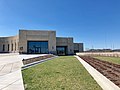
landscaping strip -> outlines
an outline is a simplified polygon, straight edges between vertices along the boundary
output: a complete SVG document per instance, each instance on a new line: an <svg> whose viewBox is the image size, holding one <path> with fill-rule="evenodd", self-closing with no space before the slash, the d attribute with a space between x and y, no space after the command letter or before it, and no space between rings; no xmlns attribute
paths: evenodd
<svg viewBox="0 0 120 90"><path fill-rule="evenodd" d="M52 54L49 54L47 55L36 57L25 59L22 60L24 65L32 63L38 61L42 60L56 56Z"/></svg>
<svg viewBox="0 0 120 90"><path fill-rule="evenodd" d="M120 90L120 88L108 79L98 71L93 67L90 65L88 63L78 56L75 56L82 64L91 75L102 88L104 90Z"/></svg>
<svg viewBox="0 0 120 90"><path fill-rule="evenodd" d="M115 84L120 87L120 65L111 63L106 61L98 60L100 59L93 58L89 56L78 56L81 58L96 69L97 70L110 80Z"/></svg>
<svg viewBox="0 0 120 90"><path fill-rule="evenodd" d="M38 61L38 60L34 62L27 64L22 67L22 70L26 69L30 67L32 67L38 64L42 63L46 61L51 60L58 57L59 56L53 56L55 57L48 58L41 60Z"/></svg>
<svg viewBox="0 0 120 90"><path fill-rule="evenodd" d="M92 56L95 58L105 61L112 62L110 63L120 64L120 57L115 57L103 56Z"/></svg>

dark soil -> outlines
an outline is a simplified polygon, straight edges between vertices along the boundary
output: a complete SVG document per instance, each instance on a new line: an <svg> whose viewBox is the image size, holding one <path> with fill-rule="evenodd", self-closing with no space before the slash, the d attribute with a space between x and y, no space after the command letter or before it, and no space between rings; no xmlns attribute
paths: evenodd
<svg viewBox="0 0 120 90"><path fill-rule="evenodd" d="M49 58L54 57L54 55L45 55L45 56L33 57L35 58L24 59L23 62L24 65L27 64L31 63L42 60Z"/></svg>
<svg viewBox="0 0 120 90"><path fill-rule="evenodd" d="M120 87L120 65L119 64L115 64L105 61L100 60L89 56L78 56L81 58L85 61L92 66L106 77L115 84Z"/></svg>

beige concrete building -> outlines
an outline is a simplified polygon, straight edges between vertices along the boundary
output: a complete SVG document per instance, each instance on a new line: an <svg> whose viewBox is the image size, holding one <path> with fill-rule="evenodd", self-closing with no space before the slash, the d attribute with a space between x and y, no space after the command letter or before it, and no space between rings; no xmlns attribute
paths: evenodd
<svg viewBox="0 0 120 90"><path fill-rule="evenodd" d="M73 54L74 54L74 49L73 38L71 37L56 37L56 45L57 51L56 49L57 53L62 54L62 53L65 54L70 54L68 55ZM61 50L62 48L64 51L63 53Z"/></svg>
<svg viewBox="0 0 120 90"><path fill-rule="evenodd" d="M56 37L56 31L53 31L49 30L51 31L39 30L19 30L19 35L15 36L7 37L0 37L0 52L3 53L7 52L14 53L18 53L16 52L22 53L33 54L42 53L40 54L45 53L49 53L61 55L67 55L74 54L76 52L82 52L83 50L83 43L75 43L73 42L73 38L71 37Z"/></svg>
<svg viewBox="0 0 120 90"><path fill-rule="evenodd" d="M15 52L13 53L19 52L18 46L19 40L19 36L12 36L10 37L0 37L0 52L12 52L10 53Z"/></svg>
<svg viewBox="0 0 120 90"><path fill-rule="evenodd" d="M74 43L74 53L81 52L83 52L83 47L84 49L83 44L84 43Z"/></svg>

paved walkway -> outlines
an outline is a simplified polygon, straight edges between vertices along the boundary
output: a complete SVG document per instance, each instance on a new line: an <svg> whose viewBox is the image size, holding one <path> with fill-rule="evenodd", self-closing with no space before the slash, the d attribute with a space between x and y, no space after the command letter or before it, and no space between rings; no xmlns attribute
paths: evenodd
<svg viewBox="0 0 120 90"><path fill-rule="evenodd" d="M0 90L24 90L23 81L21 71L21 67L23 66L22 59L32 58L33 57L44 56L44 54L40 55L27 55L11 54L0 54Z"/></svg>
<svg viewBox="0 0 120 90"><path fill-rule="evenodd" d="M112 82L104 76L90 65L79 57L77 56L75 56L81 63L91 75L101 87L103 90L120 90L120 88L117 86Z"/></svg>

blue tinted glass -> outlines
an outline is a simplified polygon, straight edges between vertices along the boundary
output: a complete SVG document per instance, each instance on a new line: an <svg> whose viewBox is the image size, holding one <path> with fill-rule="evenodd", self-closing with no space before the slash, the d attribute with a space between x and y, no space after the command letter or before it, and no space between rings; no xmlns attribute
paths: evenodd
<svg viewBox="0 0 120 90"><path fill-rule="evenodd" d="M60 55L66 55L68 53L66 51L67 47L65 46L58 46L57 48L56 46L57 52L57 54Z"/></svg>
<svg viewBox="0 0 120 90"><path fill-rule="evenodd" d="M28 41L28 53L48 53L48 41Z"/></svg>

